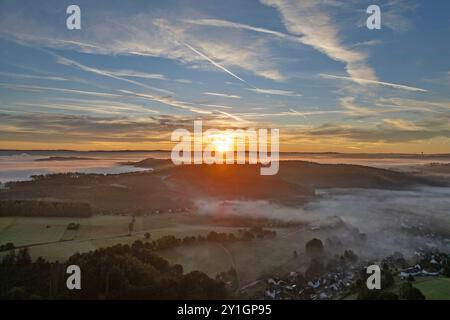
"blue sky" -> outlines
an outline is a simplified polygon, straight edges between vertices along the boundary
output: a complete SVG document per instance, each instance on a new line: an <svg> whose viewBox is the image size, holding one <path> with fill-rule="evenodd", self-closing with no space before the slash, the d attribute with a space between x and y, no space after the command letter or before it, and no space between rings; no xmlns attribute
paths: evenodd
<svg viewBox="0 0 450 320"><path fill-rule="evenodd" d="M450 3L444 0L422 1L407 0L361 1L304 0L218 1L3 1L0 5L0 148L143 149L170 148L170 132L177 127L191 127L194 119L203 119L208 126L217 128L252 127L272 127L280 129L281 149L287 151L404 152L449 152L450 130ZM81 7L81 30L66 30L66 7L75 3ZM381 7L382 30L366 29L367 7L372 3Z"/></svg>

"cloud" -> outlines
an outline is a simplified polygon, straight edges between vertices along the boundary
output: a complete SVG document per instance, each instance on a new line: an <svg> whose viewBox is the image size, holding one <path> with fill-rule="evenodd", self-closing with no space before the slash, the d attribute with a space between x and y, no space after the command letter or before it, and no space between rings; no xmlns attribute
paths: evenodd
<svg viewBox="0 0 450 320"><path fill-rule="evenodd" d="M347 72L352 78L359 79L377 80L375 73L371 67L367 64L367 59L366 55L345 45L339 36L339 32L337 22L333 20L331 13L336 7L330 6L331 2L310 0L299 1L289 0L261 0L261 3L276 8L280 14L285 27L290 33L301 37L303 43L311 46L317 50L325 54L330 58L345 64Z"/></svg>
<svg viewBox="0 0 450 320"><path fill-rule="evenodd" d="M299 97L303 96L301 94L290 91L276 89L272 89L252 88L248 88L248 90L253 91L259 93L272 95L276 95L294 97Z"/></svg>
<svg viewBox="0 0 450 320"><path fill-rule="evenodd" d="M423 105L403 105L399 103L389 102L392 99L385 99L383 98L377 99L373 102L371 107L360 106L357 102L355 97L342 97L339 101L341 106L346 110L345 113L353 118L359 119L360 120L366 118L374 117L379 117L386 114L392 114L396 113L405 115L407 113L410 115L414 114L422 116L426 112L437 113L438 111L433 110Z"/></svg>
<svg viewBox="0 0 450 320"><path fill-rule="evenodd" d="M291 109L288 110L290 111L286 111L275 113L260 113L262 112L254 113L237 113L236 115L248 118L262 118L266 117L270 118L275 117L284 117L301 116L301 117L321 115L336 114L341 114L346 113L340 110L331 110L313 111L307 110L309 111L299 111ZM286 125L282 126L285 127L289 127ZM259 108L254 108L257 109Z"/></svg>
<svg viewBox="0 0 450 320"><path fill-rule="evenodd" d="M363 79L350 77L340 76L325 74L319 74L320 77L327 79L332 79L347 80L355 82L359 84L379 85L384 86L390 87L395 89L399 89L408 91L417 92L428 92L427 90L415 87L385 82L380 81Z"/></svg>
<svg viewBox="0 0 450 320"><path fill-rule="evenodd" d="M208 19L186 20L188 23L201 26L224 27L251 31L269 35L283 40L310 45L322 52L334 60L345 63L350 77L343 77L340 79L348 79L363 85L367 84L388 86L393 88L414 91L426 92L426 90L402 85L379 81L377 79L375 73L366 62L367 58L363 53L356 50L357 47L364 46L371 46L380 44L380 40L372 40L359 43L349 46L344 46L338 36L337 29L337 24L328 13L326 6L322 6L320 2L307 0L294 2L287 0L260 0L264 4L274 6L279 10L281 14L286 27L293 35L264 28L256 27L250 25L217 19ZM408 28L409 21L401 15L392 2L387 4L388 9L383 12L383 22L389 27L396 30L404 30ZM333 7L340 6L339 2L334 3L333 5L329 2L322 2ZM400 6L405 7L405 4L401 1L391 1ZM333 78L337 79L340 77L328 75L323 75L330 79ZM416 6L410 5L409 9L414 8Z"/></svg>
<svg viewBox="0 0 450 320"><path fill-rule="evenodd" d="M388 0L382 7L382 22L383 26L386 26L395 32L404 32L410 29L412 25L411 20L405 16L405 13L412 11L418 8L418 4L412 0Z"/></svg>
<svg viewBox="0 0 450 320"><path fill-rule="evenodd" d="M332 123L328 123L315 128L306 130L302 133L307 136L313 136L335 138L339 137L348 140L358 142L367 142L372 143L376 142L397 143L404 143L430 139L439 137L450 138L450 128L447 126L450 119L450 114L446 113L438 116L414 121L409 121L402 119L384 119L380 122L374 125L357 126L353 125Z"/></svg>
<svg viewBox="0 0 450 320"><path fill-rule="evenodd" d="M254 87L250 84L245 80L238 76L234 73L209 57L185 42L179 42L182 44L204 59L209 62L216 67L242 82L248 85L249 86Z"/></svg>
<svg viewBox="0 0 450 320"><path fill-rule="evenodd" d="M384 127L391 129L398 129L408 131L412 131L423 130L424 128L419 126L413 122L402 119L384 119L382 124L387 125Z"/></svg>
<svg viewBox="0 0 450 320"><path fill-rule="evenodd" d="M179 78L181 79L171 79L169 78L165 75L157 73L151 73L139 71L131 70L119 70L103 69L102 71L111 75L118 77L134 78L138 78L152 80L173 81L179 83L190 84L194 82L191 80L185 79ZM166 89L166 93L170 93ZM161 90L163 89L160 89L156 88L156 89Z"/></svg>
<svg viewBox="0 0 450 320"><path fill-rule="evenodd" d="M197 67L212 70L211 66L223 71L238 79L244 79L231 69L236 67L261 77L277 81L282 81L286 79L272 62L270 49L265 42L258 39L251 39L247 37L236 37L231 38L200 30L194 30L195 25L185 22L179 17L170 21L155 13L123 14L122 12L110 10L106 14L101 10L91 9L89 16L85 16L85 25L89 25L89 32L78 34L69 38L69 34L65 30L51 25L52 20L41 19L31 12L19 11L6 14L0 14L0 34L3 38L35 46L50 48L68 49L86 53L124 55L134 55L165 58L177 61L192 67Z"/></svg>
<svg viewBox="0 0 450 320"><path fill-rule="evenodd" d="M75 94L106 97L110 98L114 97L119 98L135 97L136 98L158 102L169 106L190 111L199 114L212 114L212 112L195 107L202 104L193 104L193 103L176 100L169 96L158 96L145 93L140 93L122 89L118 90L119 94L101 92L78 90L61 88L14 84L0 83L0 87L14 90L34 92L48 91L52 91ZM213 107L217 108L218 106L214 105Z"/></svg>
<svg viewBox="0 0 450 320"><path fill-rule="evenodd" d="M193 81L188 79L176 79L173 81L186 84L190 84L194 82Z"/></svg>
<svg viewBox="0 0 450 320"><path fill-rule="evenodd" d="M168 90L157 88L143 84L143 83L125 78L117 75L106 70L104 70L87 66L73 60L65 58L59 55L54 54L57 58L57 62L63 65L72 66L84 71L112 78L118 80L133 84L135 85L149 90L161 92L167 94L174 95L174 93Z"/></svg>
<svg viewBox="0 0 450 320"><path fill-rule="evenodd" d="M158 122L150 118L136 119L101 117L95 117L84 115L80 116L74 115L55 115L40 113L36 113L20 116L0 114L0 123L8 123L12 125L9 131L3 131L0 129L2 141L10 140L32 142L45 142L54 143L69 142L79 144L87 143L92 141L103 142L127 142L131 143L135 142L158 141L162 140L168 134L167 130L159 125Z"/></svg>
<svg viewBox="0 0 450 320"><path fill-rule="evenodd" d="M109 101L107 102L74 102L76 103L68 102L35 102L31 103L23 102L8 103L3 105L3 111L9 112L13 111L16 113L30 113L29 110L36 112L49 112L48 108L53 111L58 111L61 113L67 113L68 110L73 114L80 114L105 115L112 115L119 116L125 112L129 114L149 114L159 113L158 111L131 104L114 103ZM13 110L9 109L13 107Z"/></svg>
<svg viewBox="0 0 450 320"><path fill-rule="evenodd" d="M129 145L151 142L170 145L170 136L173 130L181 128L193 131L193 120L199 117L155 114L150 116L129 117L113 116L95 116L83 114L79 115L68 115L31 112L33 113L10 114L0 113L0 141L14 141L32 143L38 142L51 144L68 143L75 145L106 143L125 143ZM219 119L215 116L206 115L202 117L204 130L211 128L222 130L228 129L232 127L229 122L223 119L233 116L229 114L222 114L223 118ZM235 127L243 125L231 119Z"/></svg>
<svg viewBox="0 0 450 320"><path fill-rule="evenodd" d="M13 90L24 91L38 92L43 91L56 91L66 93L97 96L108 97L121 97L121 95L109 93L92 91L79 90L60 88L29 85L12 84L6 83L0 83L0 87L1 87Z"/></svg>
<svg viewBox="0 0 450 320"><path fill-rule="evenodd" d="M53 76L37 75L23 74L19 73L5 72L0 72L0 75L8 77L24 79L33 79L42 80L61 81L67 81L67 79L62 77Z"/></svg>
<svg viewBox="0 0 450 320"><path fill-rule="evenodd" d="M216 96L220 97L236 99L241 99L241 97L236 95L231 95L222 93L210 92L203 92L204 95Z"/></svg>
<svg viewBox="0 0 450 320"><path fill-rule="evenodd" d="M241 118L240 118L237 116L230 113L218 110L215 110L218 112L236 121L244 123L248 123L249 122L245 120Z"/></svg>
<svg viewBox="0 0 450 320"><path fill-rule="evenodd" d="M138 71L130 70L104 70L104 72L120 77L128 77L139 78L157 80L168 80L166 76L161 74L151 73L147 73Z"/></svg>
<svg viewBox="0 0 450 320"><path fill-rule="evenodd" d="M224 27L239 29L247 30L265 34L269 35L283 39L295 42L302 42L300 37L294 36L284 33L264 28L255 27L245 24L228 21L224 20L216 19L199 19L195 20L187 20L185 21L191 24L203 26Z"/></svg>
<svg viewBox="0 0 450 320"><path fill-rule="evenodd" d="M376 110L363 107L357 105L354 97L344 97L340 99L340 103L343 108L347 110L347 114L353 116L359 117L363 117L377 115L378 111Z"/></svg>
<svg viewBox="0 0 450 320"><path fill-rule="evenodd" d="M444 112L450 110L450 102L446 101L428 101L412 99L396 98L379 98L376 103L376 105L380 106L395 107L404 110L412 110L424 112L428 112L435 113Z"/></svg>
<svg viewBox="0 0 450 320"><path fill-rule="evenodd" d="M150 94L134 92L129 90L124 90L122 89L118 91L127 96L134 97L157 102L173 107L181 109L188 110L195 113L204 114L210 114L213 112L206 110L200 109L192 106L192 103L186 103L186 102L173 99L171 96L155 96Z"/></svg>

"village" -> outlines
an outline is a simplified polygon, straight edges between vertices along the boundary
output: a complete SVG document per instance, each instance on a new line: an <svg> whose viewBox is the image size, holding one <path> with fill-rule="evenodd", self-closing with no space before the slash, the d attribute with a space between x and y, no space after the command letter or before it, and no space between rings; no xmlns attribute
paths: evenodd
<svg viewBox="0 0 450 320"><path fill-rule="evenodd" d="M287 276L281 278L271 277L265 279L266 286L263 299L268 300L322 300L343 299L347 296L353 294L358 287L365 283L366 272L366 267L369 263L366 261L344 268L340 266L333 271L326 272L320 276L312 279L306 280L302 274L292 270ZM390 272L400 282L414 281L417 277L426 277L435 278L443 276L450 277L450 254L438 252L431 252L419 250L415 252L412 264L408 264L408 262L401 253L396 253L383 259L378 262L383 271Z"/></svg>

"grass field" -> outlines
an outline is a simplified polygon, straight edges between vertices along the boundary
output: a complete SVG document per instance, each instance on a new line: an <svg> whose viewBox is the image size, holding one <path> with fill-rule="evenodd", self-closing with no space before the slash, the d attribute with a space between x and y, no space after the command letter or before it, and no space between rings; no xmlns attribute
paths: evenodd
<svg viewBox="0 0 450 320"><path fill-rule="evenodd" d="M426 298L426 300L450 300L450 278L446 278L438 277L440 278L420 277L416 277L415 281L413 282L413 286L419 289L423 294ZM389 290L397 294L401 284L405 282L397 277L395 286ZM358 297L356 293L345 297L344 300L354 300Z"/></svg>
<svg viewBox="0 0 450 320"><path fill-rule="evenodd" d="M425 296L427 300L450 300L450 278L433 278L431 279L427 278L418 280L414 283L414 287L418 288Z"/></svg>
<svg viewBox="0 0 450 320"><path fill-rule="evenodd" d="M265 275L275 276L277 275L281 276L292 271L297 270L304 271L308 259L302 255L302 253L305 243L313 237L317 235L306 229L299 229L298 233L288 229L278 229L276 238L268 240L254 240L247 242L223 243L209 243L195 246L181 247L169 250L161 251L159 254L174 263L178 263L182 265L186 271L197 270L202 271L211 276L215 276L220 271L224 271L233 266L237 272L239 284L243 286L254 281L259 279ZM297 259L292 258L294 249L300 254Z"/></svg>
<svg viewBox="0 0 450 320"><path fill-rule="evenodd" d="M205 235L211 231L231 233L236 232L238 228L221 226L208 224L197 216L190 216L179 214L136 217L133 235L128 235L128 225L131 220L131 216L95 216L88 218L31 218L27 217L9 218L0 218L0 244L11 242L16 246L28 246L32 258L43 257L51 261L63 261L77 252L81 253L103 247L111 246L119 243L130 244L139 239L144 240L144 233L149 232L152 239L157 239L165 235L172 235L179 237ZM305 243L313 237L320 235L307 229L288 228L277 230L277 235L274 239L266 240L255 239L251 241L230 243L208 243L179 247L157 252L172 263L178 263L183 265L185 271L200 270L213 277L218 273L233 267L237 270L240 285L243 286L256 280L265 274L283 274L304 267L307 259L303 259L302 254ZM81 224L78 231L66 230L67 225L72 222ZM293 259L293 250L299 252L299 258Z"/></svg>

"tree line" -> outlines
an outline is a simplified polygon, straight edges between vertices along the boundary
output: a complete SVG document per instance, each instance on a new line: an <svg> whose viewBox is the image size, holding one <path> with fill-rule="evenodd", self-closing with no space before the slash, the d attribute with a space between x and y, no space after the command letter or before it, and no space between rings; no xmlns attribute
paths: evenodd
<svg viewBox="0 0 450 320"><path fill-rule="evenodd" d="M183 238L178 238L172 235L166 235L152 241L146 241L143 245L152 250L159 250L168 249L183 245L191 245L209 242L219 242L223 243L225 242L248 241L255 239L270 239L276 236L276 231L268 230L258 227L254 227L247 229L240 229L237 234L231 233L223 233L214 231L210 231L206 236L198 235L200 236L187 236ZM147 232L144 238L149 239L151 235Z"/></svg>
<svg viewBox="0 0 450 320"><path fill-rule="evenodd" d="M90 217L92 214L92 209L90 205L86 203L76 202L60 202L36 200L0 200L0 216L28 216L32 217L36 216L43 217Z"/></svg>
<svg viewBox="0 0 450 320"><path fill-rule="evenodd" d="M185 274L181 265L171 263L157 255L140 241L136 241L133 245L117 245L81 254L74 254L64 263L46 261L42 257L32 262L27 248L22 249L17 252L13 251L4 256L0 264L0 299L227 299L228 295L223 282L211 278L199 271L195 271ZM66 285L66 269L68 265L78 265L81 270L81 290L67 290Z"/></svg>

